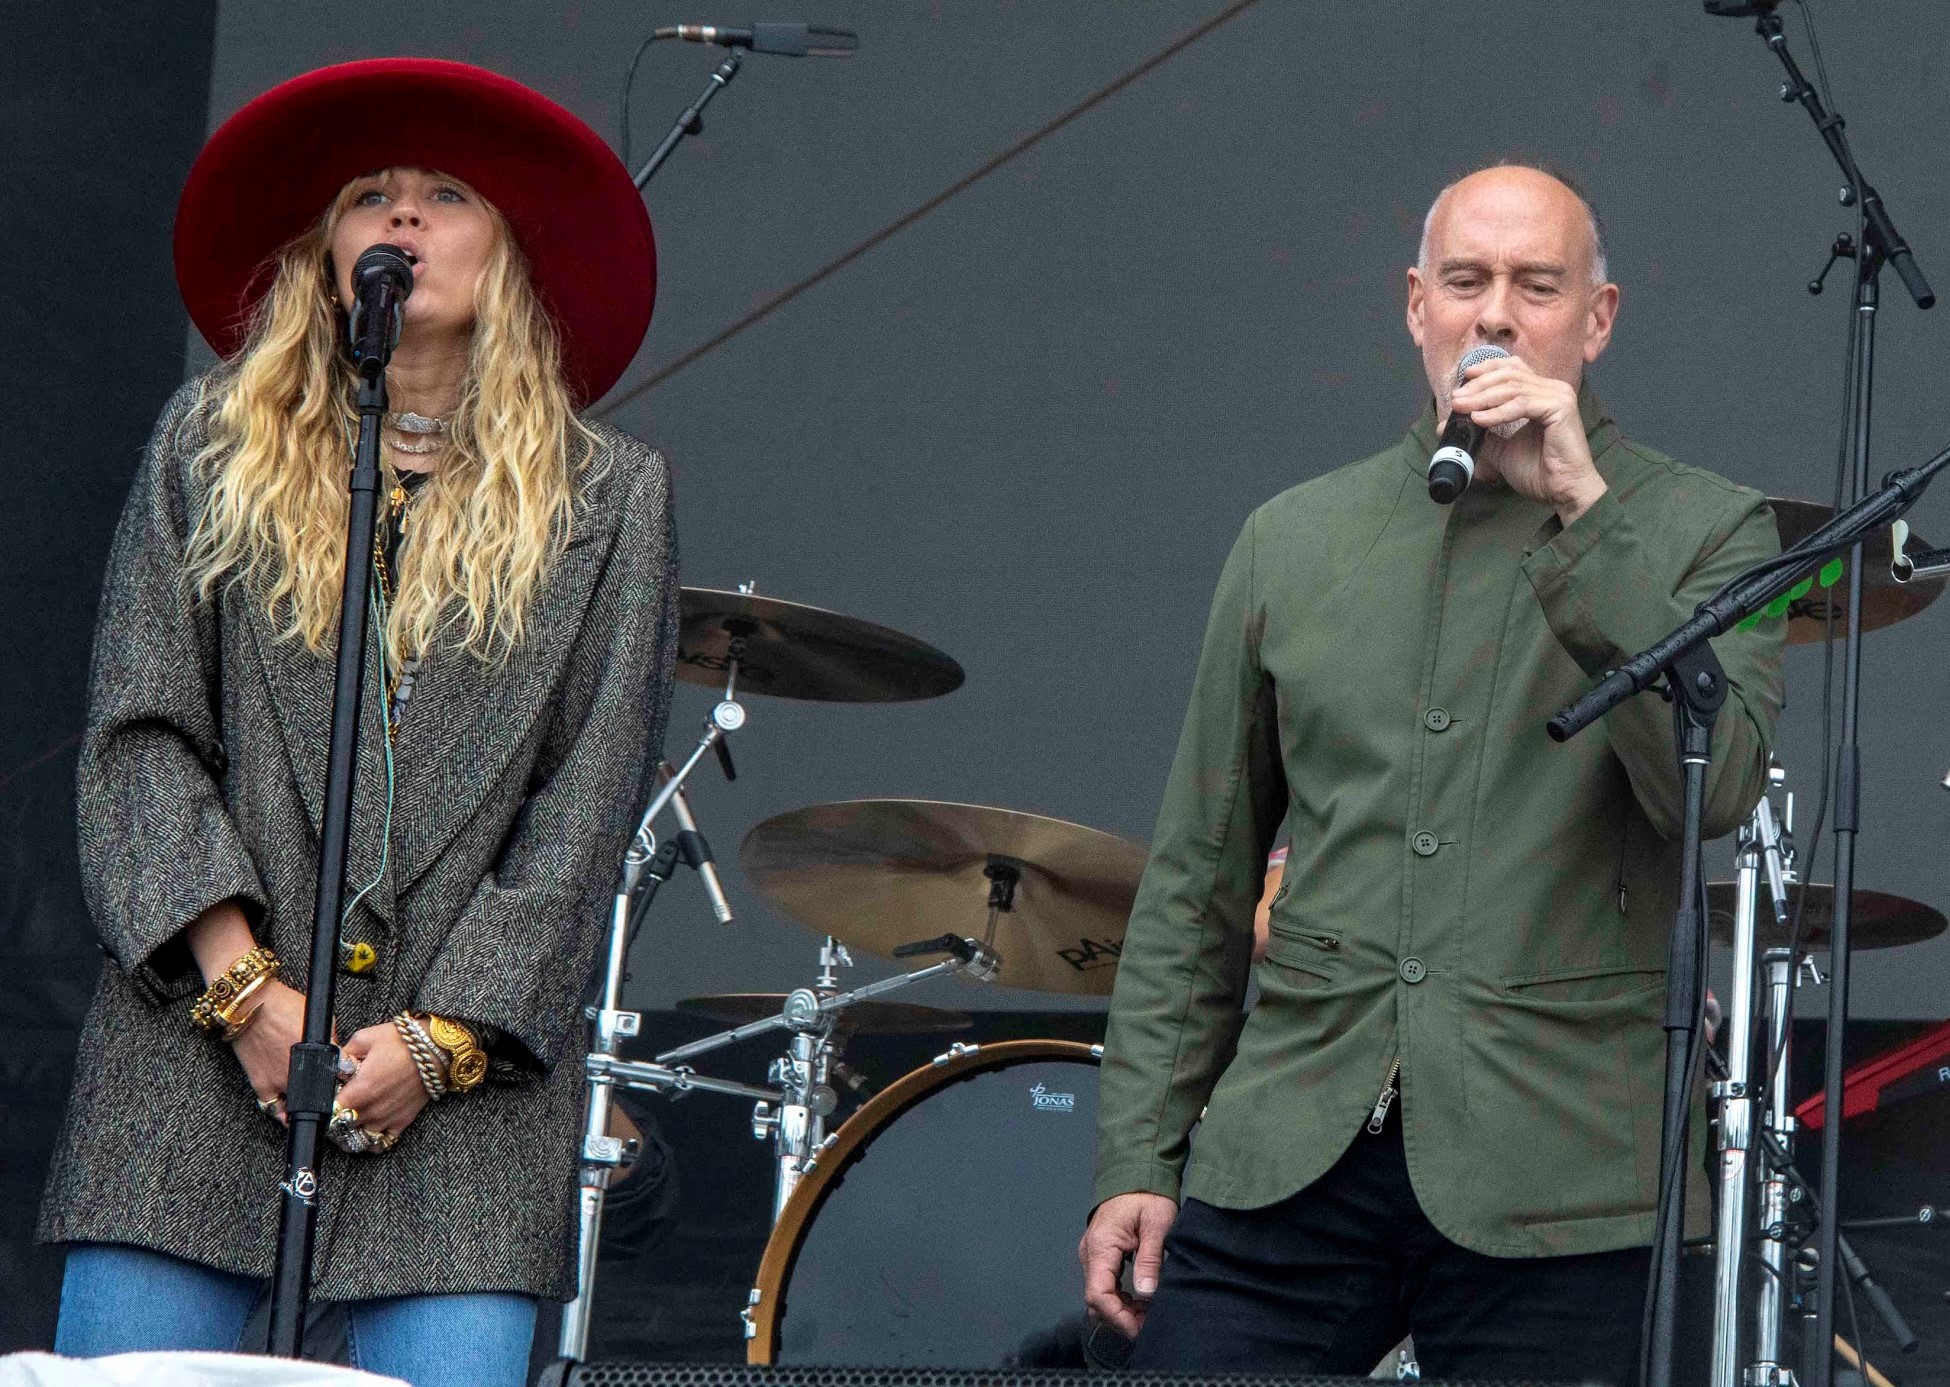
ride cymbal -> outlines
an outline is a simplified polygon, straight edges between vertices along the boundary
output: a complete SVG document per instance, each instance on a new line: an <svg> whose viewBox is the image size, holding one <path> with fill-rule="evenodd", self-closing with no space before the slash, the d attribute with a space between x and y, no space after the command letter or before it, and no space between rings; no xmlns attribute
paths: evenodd
<svg viewBox="0 0 1950 1387"><path fill-rule="evenodd" d="M1893 948L1922 941L1943 933L1950 923L1943 914L1919 902L1891 894L1859 889L1853 892L1850 928L1850 950ZM1836 894L1832 884L1812 883L1805 887L1806 902L1802 909L1802 952L1818 952L1828 949ZM1715 942L1732 944L1737 883L1722 880L1708 885L1710 928ZM1757 936L1760 949L1787 947L1788 940L1776 926L1763 881L1758 914ZM1790 923L1803 886L1790 884L1788 896Z"/></svg>
<svg viewBox="0 0 1950 1387"><path fill-rule="evenodd" d="M732 658L738 659L737 691L808 700L859 702L905 701L937 697L959 688L966 676L957 662L940 650L895 630L819 608L750 593L688 587L682 588L678 678L722 690Z"/></svg>
<svg viewBox="0 0 1950 1387"><path fill-rule="evenodd" d="M1108 995L1146 855L1146 849L1119 837L1055 818L984 806L930 801L881 799L817 805L775 816L750 830L740 847L740 859L748 878L766 899L800 925L886 959L901 945L948 933L981 939L988 927L990 894L999 888L991 869L1014 881L1008 908L997 912L993 946L1002 960L996 980L1006 986L1072 994Z"/></svg>

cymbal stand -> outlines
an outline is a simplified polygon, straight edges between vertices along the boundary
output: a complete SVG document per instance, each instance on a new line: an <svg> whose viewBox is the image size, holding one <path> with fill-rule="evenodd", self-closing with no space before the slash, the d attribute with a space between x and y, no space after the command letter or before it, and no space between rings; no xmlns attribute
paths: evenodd
<svg viewBox="0 0 1950 1387"><path fill-rule="evenodd" d="M641 1013L621 1008L629 944L660 887L684 860L702 875L720 921L731 917L681 786L707 753L715 749L727 779L736 778L725 737L745 725L746 713L735 697L741 641L734 640L723 700L712 709L696 747L676 771L663 767L664 784L652 797L625 852L612 905L599 1004L585 1010L594 1032L585 1062L586 1102L581 1152L578 1211L578 1293L564 1308L558 1341L559 1356L580 1362L586 1350L604 1201L615 1170L636 1157L629 1145L609 1132L613 1085L622 1077L628 1087L654 1087L667 1081L619 1059L623 1041L640 1033ZM674 805L681 831L659 847L651 824L667 805ZM670 1072L668 1088L723 1088L723 1084Z"/></svg>
<svg viewBox="0 0 1950 1387"><path fill-rule="evenodd" d="M1774 1387L1780 1376L1742 1376L1743 1289L1754 1166L1751 1159L1755 1097L1761 1086L1753 1081L1753 1038L1759 975L1757 915L1764 871L1777 934L1787 931L1786 882L1790 856L1765 793L1740 833L1728 1021L1727 1078L1712 1085L1711 1095L1719 1104L1717 1179L1720 1187L1715 1245L1715 1303L1711 1387L1742 1387L1743 1382ZM1778 1276L1767 1276L1759 1289L1756 1352L1763 1361L1776 1364L1781 1291ZM1784 1031L1778 1030L1786 1004L1770 990L1775 1025L1766 1054L1778 1062L1767 1083L1770 1128L1777 1114L1785 1118L1785 1085L1778 1081L1786 1061ZM1763 1195L1762 1228L1776 1230L1763 1261L1771 1272L1785 1269L1785 1247L1777 1220L1767 1220ZM1786 949L1768 950L1769 976L1785 971ZM1779 786L1785 779L1779 765L1769 765L1769 786ZM1781 955L1782 969L1773 968L1774 955Z"/></svg>

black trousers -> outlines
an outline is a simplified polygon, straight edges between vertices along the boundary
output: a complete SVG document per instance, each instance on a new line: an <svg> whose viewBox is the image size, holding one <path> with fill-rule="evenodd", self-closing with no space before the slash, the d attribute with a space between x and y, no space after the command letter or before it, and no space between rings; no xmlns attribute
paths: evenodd
<svg viewBox="0 0 1950 1387"><path fill-rule="evenodd" d="M1128 1366L1133 1370L1366 1374L1409 1332L1425 1378L1524 1378L1625 1384L1633 1381L1650 1248L1554 1258L1493 1258L1464 1248L1442 1236L1423 1214L1411 1189L1398 1119L1379 1135L1361 1134L1338 1163L1310 1187L1272 1207L1232 1211L1186 1199L1167 1239L1163 1273Z"/></svg>

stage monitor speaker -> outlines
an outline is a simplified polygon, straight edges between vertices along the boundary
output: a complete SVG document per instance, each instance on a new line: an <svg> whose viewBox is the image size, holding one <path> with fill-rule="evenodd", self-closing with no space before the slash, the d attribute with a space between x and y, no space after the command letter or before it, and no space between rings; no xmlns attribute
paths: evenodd
<svg viewBox="0 0 1950 1387"><path fill-rule="evenodd" d="M920 1367L755 1366L740 1364L591 1363L576 1365L554 1364L539 1377L537 1387L1124 1387L1360 1387L1374 1387L1368 1377L1260 1374L1109 1373L1062 1369L973 1368L960 1370ZM1515 1383L1423 1379L1423 1387L1485 1387L1520 1387ZM1521 1387L1544 1387L1548 1384L1528 1383Z"/></svg>

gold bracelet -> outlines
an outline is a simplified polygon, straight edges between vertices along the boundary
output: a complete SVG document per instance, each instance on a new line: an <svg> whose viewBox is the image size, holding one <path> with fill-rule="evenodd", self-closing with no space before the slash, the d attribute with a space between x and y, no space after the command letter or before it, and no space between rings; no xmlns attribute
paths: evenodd
<svg viewBox="0 0 1950 1387"><path fill-rule="evenodd" d="M219 974L192 1005L189 1019L200 1029L213 1034L219 1034L227 1023L222 1013L234 1003L246 987L258 978L278 974L282 965L270 947L260 945L254 947Z"/></svg>
<svg viewBox="0 0 1950 1387"><path fill-rule="evenodd" d="M221 1037L226 1042L234 1041L245 1030L254 1019L262 1003L239 1016L238 1011L271 980L272 974L266 971L257 975L225 1006L216 1012L223 1026Z"/></svg>
<svg viewBox="0 0 1950 1387"><path fill-rule="evenodd" d="M464 1024L436 1015L428 1015L424 1024L430 1039L447 1055L447 1088L454 1093L463 1093L478 1087L485 1078L488 1066L487 1054L480 1048L474 1034Z"/></svg>

